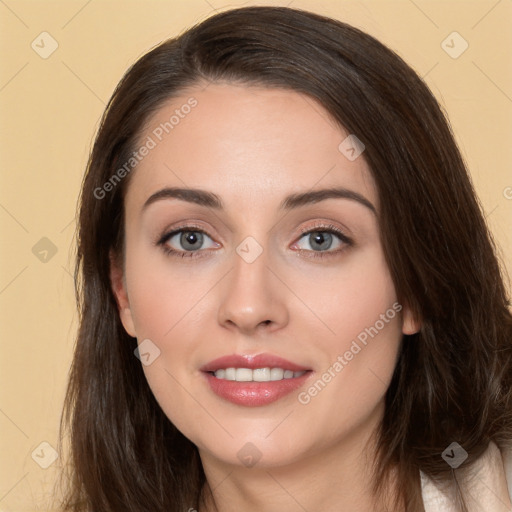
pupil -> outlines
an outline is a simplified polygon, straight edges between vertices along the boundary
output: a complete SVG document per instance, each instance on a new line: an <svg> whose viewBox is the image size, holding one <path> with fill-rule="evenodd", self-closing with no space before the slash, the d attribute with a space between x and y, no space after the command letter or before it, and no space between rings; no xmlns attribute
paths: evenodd
<svg viewBox="0 0 512 512"><path fill-rule="evenodd" d="M184 232L181 237L181 243L183 248L188 249L195 249L194 244L198 245L197 244L197 242L202 240L202 234L197 232ZM188 246L193 246L191 247Z"/></svg>
<svg viewBox="0 0 512 512"><path fill-rule="evenodd" d="M311 233L310 238L314 239L315 243L317 243L320 245L319 249L325 249L329 248L332 237L331 233L313 232L315 233ZM314 244L311 245L315 251Z"/></svg>

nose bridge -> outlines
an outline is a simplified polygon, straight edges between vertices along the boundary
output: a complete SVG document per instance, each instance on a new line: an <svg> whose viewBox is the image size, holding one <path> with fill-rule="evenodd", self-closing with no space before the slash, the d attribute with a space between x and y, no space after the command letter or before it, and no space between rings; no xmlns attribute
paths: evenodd
<svg viewBox="0 0 512 512"><path fill-rule="evenodd" d="M229 274L222 292L221 302L219 308L219 323L224 324L236 325L239 329L247 332L255 329L261 324L283 325L288 320L283 287L269 268L272 258L265 242L265 246L250 235L237 246L233 254L232 270Z"/></svg>

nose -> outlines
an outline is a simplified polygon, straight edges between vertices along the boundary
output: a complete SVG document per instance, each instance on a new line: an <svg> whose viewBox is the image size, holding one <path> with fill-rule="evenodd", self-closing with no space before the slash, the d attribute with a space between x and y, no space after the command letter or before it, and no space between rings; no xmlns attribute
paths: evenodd
<svg viewBox="0 0 512 512"><path fill-rule="evenodd" d="M248 335L254 334L260 330L271 332L284 327L289 322L289 313L286 303L287 289L283 281L279 279L275 270L270 268L268 254L265 249L254 261L250 263L241 257L235 251L233 256L234 266L223 281L223 286L221 290L221 300L218 312L218 322L224 327Z"/></svg>

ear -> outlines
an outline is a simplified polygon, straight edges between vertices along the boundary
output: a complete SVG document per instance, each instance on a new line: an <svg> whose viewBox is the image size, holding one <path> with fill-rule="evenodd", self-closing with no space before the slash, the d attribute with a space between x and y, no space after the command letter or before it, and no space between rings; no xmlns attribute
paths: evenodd
<svg viewBox="0 0 512 512"><path fill-rule="evenodd" d="M415 334L420 330L421 326L421 322L414 317L414 315L409 306L404 306L402 314L402 333L406 335L410 335Z"/></svg>
<svg viewBox="0 0 512 512"><path fill-rule="evenodd" d="M130 307L122 265L118 261L119 259L112 249L109 254L110 260L110 278L112 290L115 296L121 321L127 333L132 337L136 337L134 323L132 313Z"/></svg>

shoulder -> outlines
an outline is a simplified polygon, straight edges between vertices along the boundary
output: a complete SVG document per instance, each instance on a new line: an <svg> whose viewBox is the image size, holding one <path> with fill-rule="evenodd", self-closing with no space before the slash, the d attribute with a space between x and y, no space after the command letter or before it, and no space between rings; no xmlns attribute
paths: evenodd
<svg viewBox="0 0 512 512"><path fill-rule="evenodd" d="M460 469L457 476L461 486L463 494L466 499L469 512L512 512L512 445L506 449L500 450L494 442L490 442L489 446L482 456L469 468ZM420 471L422 492L425 512L458 512L455 503L455 489L453 485L440 485Z"/></svg>

